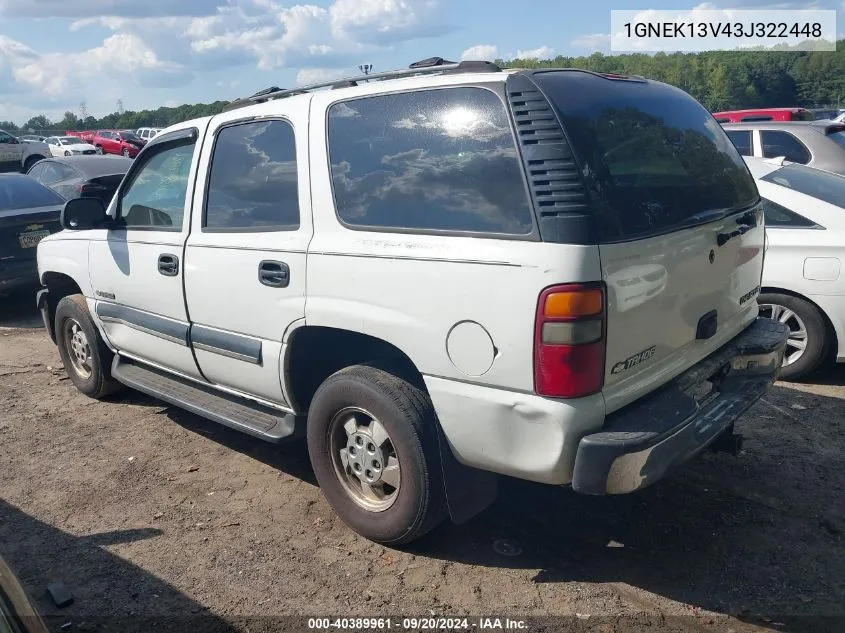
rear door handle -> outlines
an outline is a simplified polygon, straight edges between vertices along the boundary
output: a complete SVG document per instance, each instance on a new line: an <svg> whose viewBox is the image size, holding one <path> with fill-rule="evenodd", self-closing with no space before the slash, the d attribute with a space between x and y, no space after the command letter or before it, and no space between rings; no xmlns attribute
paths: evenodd
<svg viewBox="0 0 845 633"><path fill-rule="evenodd" d="M158 270L160 274L167 276L174 276L178 275L179 269L179 259L176 255L168 254L161 254L158 259Z"/></svg>
<svg viewBox="0 0 845 633"><path fill-rule="evenodd" d="M258 270L258 275L260 283L267 286L283 288L289 286L290 276L289 266L285 263L271 260L265 260L260 262Z"/></svg>

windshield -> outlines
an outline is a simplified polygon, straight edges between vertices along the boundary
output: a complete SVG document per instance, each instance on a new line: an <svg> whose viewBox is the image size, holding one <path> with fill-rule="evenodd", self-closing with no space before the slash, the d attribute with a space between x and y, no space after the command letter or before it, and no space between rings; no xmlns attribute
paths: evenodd
<svg viewBox="0 0 845 633"><path fill-rule="evenodd" d="M656 82L613 80L585 72L557 71L536 74L534 78L559 111L568 137L590 193L600 240L617 241L669 232L694 223L714 220L730 211L746 208L759 200L756 186L736 148L710 113L684 91Z"/></svg>
<svg viewBox="0 0 845 633"><path fill-rule="evenodd" d="M83 140L77 137L62 137L59 139L62 145L67 145L84 144Z"/></svg>
<svg viewBox="0 0 845 633"><path fill-rule="evenodd" d="M134 133L124 132L122 132L121 135L123 139L131 141L138 140L140 140L138 136Z"/></svg>
<svg viewBox="0 0 845 633"><path fill-rule="evenodd" d="M64 204L64 200L54 192L30 177L6 177L0 176L0 211L16 210Z"/></svg>
<svg viewBox="0 0 845 633"><path fill-rule="evenodd" d="M845 177L800 165L789 165L763 176L761 180L773 183L821 200L830 204L845 208Z"/></svg>

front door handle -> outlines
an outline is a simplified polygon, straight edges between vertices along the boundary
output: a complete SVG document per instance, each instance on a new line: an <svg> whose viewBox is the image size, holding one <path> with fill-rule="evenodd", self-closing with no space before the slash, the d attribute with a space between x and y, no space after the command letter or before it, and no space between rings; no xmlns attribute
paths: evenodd
<svg viewBox="0 0 845 633"><path fill-rule="evenodd" d="M260 283L267 286L282 288L289 286L290 276L289 266L285 263L271 260L265 260L260 262L258 271L258 275Z"/></svg>
<svg viewBox="0 0 845 633"><path fill-rule="evenodd" d="M158 270L160 274L167 276L174 276L178 275L179 269L179 259L176 255L168 254L161 254L158 259Z"/></svg>

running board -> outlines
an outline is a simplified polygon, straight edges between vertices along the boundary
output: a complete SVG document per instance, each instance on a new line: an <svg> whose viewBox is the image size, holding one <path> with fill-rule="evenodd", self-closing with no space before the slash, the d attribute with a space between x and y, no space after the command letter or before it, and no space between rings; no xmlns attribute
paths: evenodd
<svg viewBox="0 0 845 633"><path fill-rule="evenodd" d="M210 386L201 385L152 367L135 362L130 359L116 355L113 360L111 372L113 378L127 386L213 421L269 442L277 443L294 435L296 430L296 418L293 414L275 410L239 397L221 392Z"/></svg>

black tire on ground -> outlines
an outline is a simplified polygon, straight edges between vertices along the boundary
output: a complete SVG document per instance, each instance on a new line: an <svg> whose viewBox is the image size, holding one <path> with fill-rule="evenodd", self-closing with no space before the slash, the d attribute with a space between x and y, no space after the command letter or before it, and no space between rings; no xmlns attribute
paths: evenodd
<svg viewBox="0 0 845 633"><path fill-rule="evenodd" d="M123 156L129 158L130 156L129 150L126 148L124 148L122 152Z"/></svg>
<svg viewBox="0 0 845 633"><path fill-rule="evenodd" d="M56 341L63 364L70 379L81 393L98 400L120 389L121 385L111 377L110 370L113 355L102 339L89 313L84 296L80 294L63 297L58 303L55 316ZM90 354L88 365L90 369L87 376L80 373L70 355L68 340L68 329L74 322L79 325L87 340Z"/></svg>
<svg viewBox="0 0 845 633"><path fill-rule="evenodd" d="M38 162L44 158L39 155L35 155L27 158L27 159L24 165L24 173L28 172L31 167Z"/></svg>
<svg viewBox="0 0 845 633"><path fill-rule="evenodd" d="M95 148L97 154L102 154L104 153L103 148L99 145L98 144Z"/></svg>
<svg viewBox="0 0 845 633"><path fill-rule="evenodd" d="M789 365L785 365L781 371L780 378L784 380L798 380L805 377L820 367L825 360L832 344L832 337L823 316L817 307L805 300L791 295L775 293L763 293L758 298L758 304L779 306L793 312L803 323L807 331L806 346L802 355ZM786 325L790 326L791 334L796 322L788 320ZM796 349L788 346L786 352L787 356ZM769 316L770 312L761 310L761 316Z"/></svg>
<svg viewBox="0 0 845 633"><path fill-rule="evenodd" d="M318 389L310 405L307 426L307 441L311 463L323 494L340 518L355 531L373 541L390 545L406 544L424 535L444 520L447 512L438 445L436 420L431 400L425 392L398 376L368 365L355 365L339 371L326 379ZM336 472L330 448L331 422L337 414L348 407L357 407L368 412L381 423L387 432L399 463L401 479L394 503L382 512L369 510L356 503Z"/></svg>

